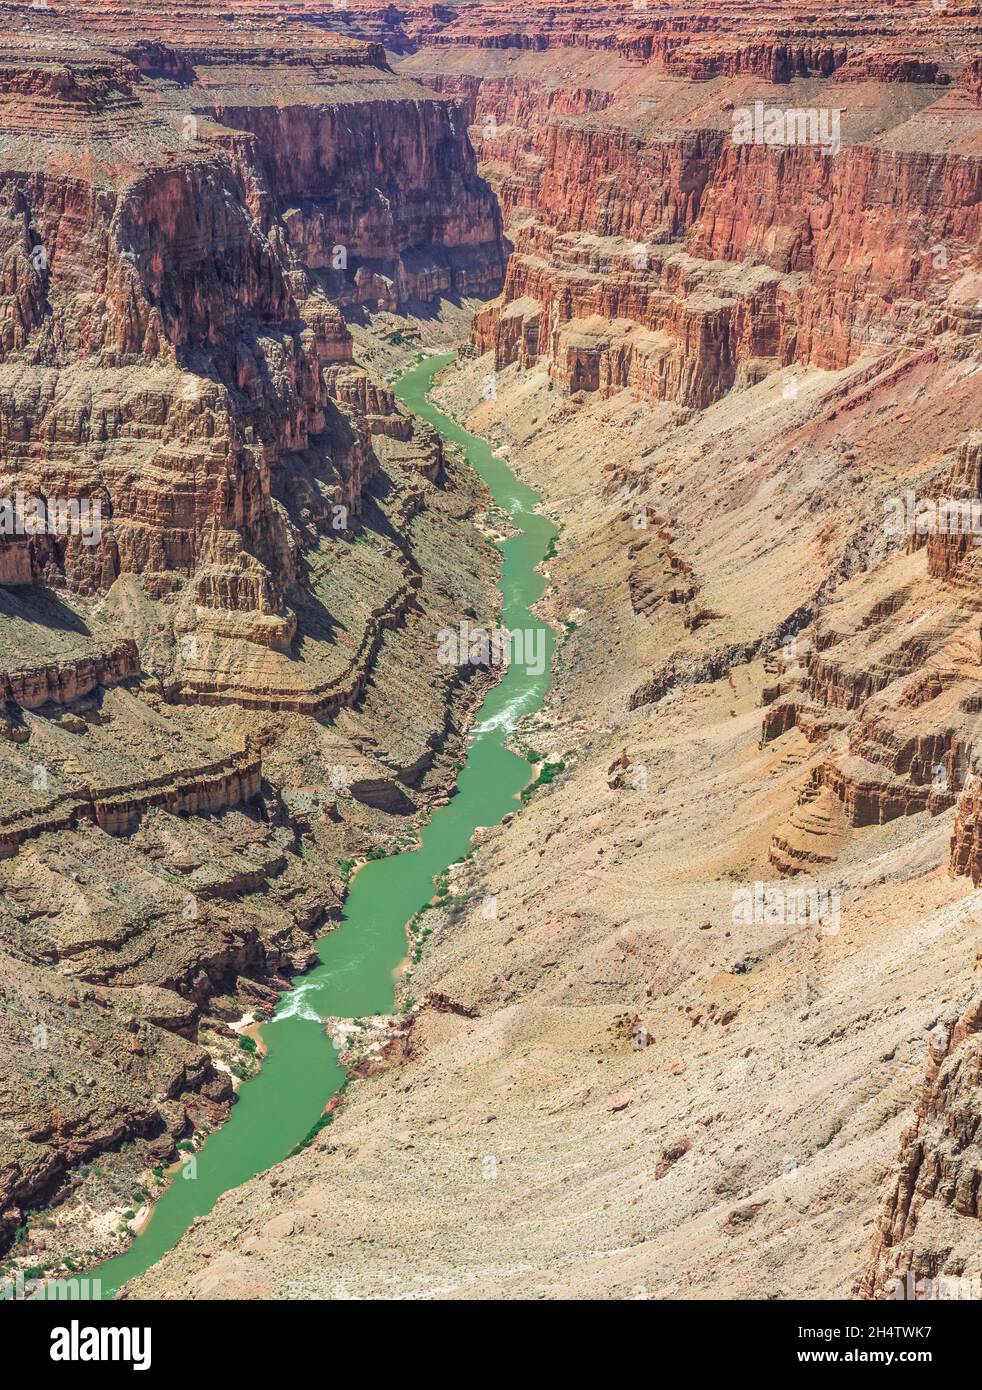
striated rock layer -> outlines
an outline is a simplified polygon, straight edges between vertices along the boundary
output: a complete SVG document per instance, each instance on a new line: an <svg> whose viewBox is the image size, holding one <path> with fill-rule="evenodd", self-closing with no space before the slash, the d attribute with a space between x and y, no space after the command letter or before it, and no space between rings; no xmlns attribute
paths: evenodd
<svg viewBox="0 0 982 1390"><path fill-rule="evenodd" d="M977 1206L974 984L979 874L979 565L973 533L907 526L907 509L982 502L978 467L982 29L972 7L755 5L512 3L298 5L295 20L386 46L401 73L459 101L513 246L501 295L475 315L469 359L441 388L444 402L507 450L564 523L543 608L564 635L551 704L521 739L554 768L513 823L481 835L420 947L406 996L416 1001L308 1151L226 1199L133 1292L202 1297L834 1298L895 1295L898 1276L982 1278ZM792 115L794 138L735 140L739 122L759 107Z"/></svg>
<svg viewBox="0 0 982 1390"><path fill-rule="evenodd" d="M278 985L312 961L312 938L337 920L349 862L403 834L448 781L473 693L462 674L425 659L440 625L485 611L493 563L466 523L481 493L433 433L398 409L390 386L355 363L348 316L411 308L439 324L439 301L496 293L505 267L500 213L454 102L394 73L381 46L298 26L231 26L223 16L152 5L120 12L13 6L4 11L0 39L0 614L0 1247L29 1268L90 1259L128 1237L125 1212L153 1197L176 1143L221 1121L238 1083L255 1065L229 1025L267 1016Z"/></svg>
<svg viewBox="0 0 982 1390"><path fill-rule="evenodd" d="M928 1299L978 1299L980 1185L982 1178L978 1155L979 1124L982 1119L982 1038L982 1006L976 999L952 1027L939 1023L933 1040L923 1087L913 1122L901 1137L897 1176L889 1187L877 1225L872 1259L861 1292L867 1298Z"/></svg>
<svg viewBox="0 0 982 1390"><path fill-rule="evenodd" d="M383 838L387 808L423 803L432 750L453 738L452 683L423 672L418 652L439 613L476 610L484 572L462 536L468 489L430 435L411 426L351 352L393 365L409 356L438 294L502 293L475 314L468 356L440 388L444 405L505 448L564 524L542 609L563 635L552 701L519 739L544 776L509 824L481 833L417 941L397 1020L335 1022L358 1079L309 1149L226 1197L133 1291L155 1297L885 1297L905 1278L982 1277L977 1205L977 884L981 882L979 562L973 533L916 523L950 501L980 505L982 28L971 6L641 5L624 3L252 4L229 20L210 7L141 3L139 37L128 14L76 8L69 54L53 16L13 7L2 128L12 133L0 338L0 433L13 482L47 496L76 474L99 495L108 522L96 545L42 535L0 544L12 654L1 665L23 690L56 691L105 671L96 696L8 710L15 835L64 814L3 859L6 950L18 965L15 1119L2 1152L9 1203L28 1205L82 1155L134 1134L156 1156L226 1103L211 1026L264 999L260 977L293 965L340 893L337 856ZM90 1085L24 1047L42 997L58 1032L78 1009L107 1060ZM112 883L128 836L166 888L106 905L88 876ZM175 822L192 768L229 805ZM312 795L332 762L350 765L349 791L320 812ZM141 673L113 678L110 648L123 632L137 641ZM782 139L734 138L758 108L784 116ZM206 905L185 936L160 931L188 895ZM32 643L44 581L68 597L47 607L44 663ZM160 1032L164 1090L149 1063ZM49 1083L71 1115L55 1125ZM125 1073L131 1102L103 1082ZM240 775L251 803L230 805Z"/></svg>

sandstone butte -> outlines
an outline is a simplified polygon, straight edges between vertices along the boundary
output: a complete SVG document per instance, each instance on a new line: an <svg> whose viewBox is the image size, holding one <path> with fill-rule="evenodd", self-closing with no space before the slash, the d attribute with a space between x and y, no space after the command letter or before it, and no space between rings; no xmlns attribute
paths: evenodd
<svg viewBox="0 0 982 1390"><path fill-rule="evenodd" d="M10 1268L92 1258L115 1248L119 1215L186 1134L221 1122L243 1069L226 1023L264 1012L340 912L347 861L393 843L447 792L482 682L431 662L433 628L485 612L496 572L475 526L483 491L433 431L404 412L385 381L423 345L463 349L436 398L501 447L563 525L542 610L563 634L552 692L520 740L564 769L509 823L481 833L413 970L414 1001L309 1148L229 1195L129 1291L148 1298L886 1298L898 1278L978 1279L982 1273L982 897L982 557L971 537L887 526L897 498L982 500L982 23L971 4L564 3L150 3L2 8L0 24L0 493L99 497L105 524L96 546L69 536L0 537L0 1228ZM838 147L733 142L735 112L763 107L837 113ZM834 921L733 909L759 886L835 901ZM351 794L317 803L339 763Z"/></svg>

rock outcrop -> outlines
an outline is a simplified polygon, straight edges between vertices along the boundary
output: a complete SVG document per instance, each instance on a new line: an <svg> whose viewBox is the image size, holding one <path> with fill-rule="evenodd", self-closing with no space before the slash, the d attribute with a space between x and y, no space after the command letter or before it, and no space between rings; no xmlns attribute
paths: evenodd
<svg viewBox="0 0 982 1390"><path fill-rule="evenodd" d="M432 938L415 954L409 1027L335 1110L329 1136L235 1195L139 1283L141 1295L669 1298L883 1296L895 1268L974 1274L972 1038L959 1036L913 1138L900 1139L938 1018L965 1016L975 947L970 876L978 877L979 574L971 535L907 530L905 498L977 500L980 296L979 23L966 6L875 5L859 11L591 3L350 4L322 26L386 47L399 71L458 101L513 245L501 297L477 312L461 370L441 388L443 404L512 453L564 522L542 608L563 632L553 701L522 737L567 766L510 824L482 835ZM734 138L760 106L783 117L780 138ZM889 1217L871 1259L870 1232L886 1171ZM459 1211L481 1238L461 1249Z"/></svg>
<svg viewBox="0 0 982 1390"><path fill-rule="evenodd" d="M376 37L407 56L401 67L464 102L483 167L512 223L515 246L501 300L477 317L473 341L495 353L495 364L542 362L569 391L631 389L644 399L703 405L740 381L797 362L835 369L894 342L928 344L941 327L970 328L976 317L973 249L979 234L979 172L971 152L979 27L973 17L952 12L936 27L883 5L868 24L838 12L800 43L767 33L769 21L734 4L696 13L617 4L526 6L519 35L501 4L477 4L436 16L423 7L350 6L346 30ZM756 104L795 117L791 137L735 139L738 117ZM822 114L835 123L830 145L807 125ZM718 262L742 265L743 275L726 274Z"/></svg>
<svg viewBox="0 0 982 1390"><path fill-rule="evenodd" d="M913 1120L901 1136L899 1156L877 1224L872 1260L862 1285L862 1297L905 1300L977 1300L982 1246L980 1191L982 1179L978 1142L982 1113L982 1004L976 999L953 1024L938 1023L933 1032L926 1075Z"/></svg>
<svg viewBox="0 0 982 1390"><path fill-rule="evenodd" d="M451 321L471 342L438 390L444 407L510 453L563 522L540 610L562 635L550 704L520 735L522 749L551 768L503 826L482 830L414 945L398 1020L331 1021L357 1076L308 1148L222 1201L132 1292L151 1297L888 1298L920 1280L978 1279L976 886L982 882L980 568L972 527L917 524L981 502L982 26L969 5L776 6L537 2L242 4L234 10L140 0L138 13L76 6L69 47L53 13L7 7L12 37L0 67L5 173L0 176L0 444L4 484L48 499L83 485L104 519L99 535L0 538L0 620L10 698L0 723L0 776L18 841L0 862L0 947L10 980L0 1186L9 1226L70 1182L73 1164L120 1143L145 1167L219 1119L241 1066L226 1026L270 1003L272 982L308 960L311 936L337 913L347 862L420 815L460 743L461 679L419 659L441 618L480 611L490 570L465 523L477 497L472 482L358 357L395 370ZM56 1047L24 1047L46 1018Z"/></svg>
<svg viewBox="0 0 982 1390"><path fill-rule="evenodd" d="M0 1017L0 1247L53 1199L67 1206L63 1239L37 1233L17 1248L34 1265L66 1255L114 1248L122 1236L115 1220L182 1140L221 1121L249 1062L228 1026L250 1008L264 1017L279 982L310 964L312 938L338 918L346 858L377 845L420 814L449 776L470 694L461 674L406 655L431 643L433 630L485 605L493 563L463 521L481 501L479 487L397 403L389 385L356 363L347 315L360 321L384 307L435 316L439 298L468 299L501 289L505 252L498 204L480 173L456 103L393 71L380 44L331 35L315 24L231 23L224 11L145 4L136 9L11 7L0 40L0 950L5 981ZM294 789L326 787L342 768L331 815L304 815ZM356 801L347 782L388 791ZM441 554L446 573L428 573L430 554ZM79 1167L102 1155L99 1180Z"/></svg>

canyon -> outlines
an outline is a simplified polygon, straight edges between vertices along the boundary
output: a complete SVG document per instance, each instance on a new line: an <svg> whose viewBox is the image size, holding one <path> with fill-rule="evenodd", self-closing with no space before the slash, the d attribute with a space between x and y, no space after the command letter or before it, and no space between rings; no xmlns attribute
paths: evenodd
<svg viewBox="0 0 982 1390"><path fill-rule="evenodd" d="M637 3L419 4L253 0L234 9L143 0L135 8L4 5L0 50L0 492L101 500L101 536L0 537L0 951L0 1218L12 1267L77 1268L128 1240L126 1209L150 1203L177 1149L220 1123L257 1062L234 1031L262 1019L340 914L353 861L401 848L451 786L486 673L437 664L433 633L487 615L496 569L486 494L460 458L394 398L391 380L424 350L462 349L433 394L441 410L493 442L561 526L538 611L559 635L552 692L515 739L541 773L504 824L480 830L433 905L401 985L403 1013L341 1027L352 1083L303 1151L226 1194L124 1298L889 1298L902 1280L978 1279L982 857L980 570L973 534L887 523L913 500L982 500L982 77L982 26L969 3L839 6ZM761 108L836 114L839 143L738 141L734 121ZM836 895L835 927L734 908L756 886Z"/></svg>
<svg viewBox="0 0 982 1390"><path fill-rule="evenodd" d="M212 21L194 47L106 35L98 14L66 36L58 12L13 14L0 67L1 144L0 442L4 494L97 500L98 533L6 534L0 541L4 689L0 879L3 957L0 1229L36 1270L63 1254L77 1264L114 1250L131 1212L148 1203L179 1143L220 1121L254 1062L229 1024L268 1016L283 980L311 963L313 938L337 919L352 861L402 841L450 780L465 721L483 678L415 659L434 625L484 613L494 570L483 539L462 523L480 502L479 485L396 403L388 384L358 366L342 308L488 291L502 282L501 217L450 103L393 74L378 47L318 35L242 44Z"/></svg>

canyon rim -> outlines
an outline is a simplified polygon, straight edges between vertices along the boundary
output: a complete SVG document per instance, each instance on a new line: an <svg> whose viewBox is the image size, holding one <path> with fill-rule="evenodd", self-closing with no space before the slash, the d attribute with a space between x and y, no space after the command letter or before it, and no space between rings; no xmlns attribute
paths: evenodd
<svg viewBox="0 0 982 1390"><path fill-rule="evenodd" d="M965 0L838 5L515 0L78 4L0 4L0 1277L10 1296L106 1277L123 1310L134 1301L519 1300L958 1302L982 1298L982 20ZM289 1072L290 1118L262 1110L286 1061L286 1024L310 1044ZM270 1145L221 1174L221 1136L263 1132ZM362 932L390 910L396 934L368 965ZM341 991L346 969L376 971L370 990Z"/></svg>

